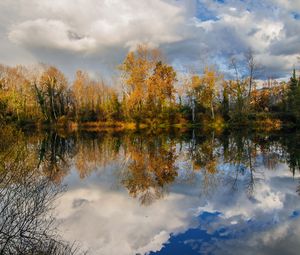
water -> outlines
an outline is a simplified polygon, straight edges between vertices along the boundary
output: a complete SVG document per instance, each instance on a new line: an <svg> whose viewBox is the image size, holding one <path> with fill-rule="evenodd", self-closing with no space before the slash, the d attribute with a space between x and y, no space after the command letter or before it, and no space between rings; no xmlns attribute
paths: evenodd
<svg viewBox="0 0 300 255"><path fill-rule="evenodd" d="M199 130L181 132L169 132L115 133L111 132L95 133L58 134L53 132L44 134L26 134L7 131L5 137L8 141L0 151L3 160L6 151L22 151L21 156L6 156L6 168L23 168L34 169L34 184L41 190L51 187L51 206L46 213L38 215L41 222L47 221L51 210L53 229L48 227L53 239L65 244L75 244L78 248L77 252L86 251L90 254L263 254L298 254L300 247L300 199L299 192L300 138L298 133L277 134L230 133L226 134L204 133ZM50 183L41 187L36 184L45 179ZM24 179L23 174L14 183ZM28 195L27 201L37 194ZM15 242L25 243L20 239Z"/></svg>

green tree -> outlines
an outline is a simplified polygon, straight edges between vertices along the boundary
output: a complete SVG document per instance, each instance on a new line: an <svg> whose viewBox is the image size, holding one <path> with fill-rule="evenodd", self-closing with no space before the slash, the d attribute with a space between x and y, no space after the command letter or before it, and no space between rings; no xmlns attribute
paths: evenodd
<svg viewBox="0 0 300 255"><path fill-rule="evenodd" d="M300 119L300 78L297 78L296 74L296 70L294 68L292 77L290 79L289 83L288 102L288 110L292 113L298 123Z"/></svg>

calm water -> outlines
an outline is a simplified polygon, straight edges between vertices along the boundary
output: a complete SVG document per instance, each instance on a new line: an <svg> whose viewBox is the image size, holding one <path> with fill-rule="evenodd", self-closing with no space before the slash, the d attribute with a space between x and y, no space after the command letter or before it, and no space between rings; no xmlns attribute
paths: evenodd
<svg viewBox="0 0 300 255"><path fill-rule="evenodd" d="M251 134L235 133L219 135L212 133L205 134L196 130L183 133L174 132L166 134L142 133L86 133L67 135L53 133L41 134L25 134L7 129L0 150L3 170L10 171L1 178L1 208L12 208L1 211L0 246L3 252L7 252L9 247L14 252L27 246L41 244L31 244L21 237L6 241L5 231L11 234L14 225L32 226L19 219L34 213L33 221L40 227L30 231L24 230L46 243L49 239L71 244L75 243L78 248L77 252L86 251L90 254L128 255L137 254L299 254L300 246L300 198L299 194L300 134ZM17 220L7 216L21 205L25 205L18 210ZM46 227L49 234L41 234ZM36 213L41 208L45 208L42 212ZM62 249L63 254L67 253L67 249ZM15 177L11 172L16 172Z"/></svg>

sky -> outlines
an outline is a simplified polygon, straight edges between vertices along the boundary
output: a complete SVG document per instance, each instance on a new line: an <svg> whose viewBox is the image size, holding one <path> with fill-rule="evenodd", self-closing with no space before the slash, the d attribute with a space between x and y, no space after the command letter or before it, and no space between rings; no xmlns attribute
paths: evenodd
<svg viewBox="0 0 300 255"><path fill-rule="evenodd" d="M173 65L180 72L186 72L190 70L201 71L205 65L215 65L224 72L228 72L231 57L242 60L245 52L251 49L260 68L260 78L269 77L280 78L289 76L293 67L297 68L300 64L297 58L300 54L300 0L156 0L29 0L0 0L0 63L8 65L45 63L57 66L71 78L77 69L83 69L95 75L110 76L117 76L117 67L122 61L128 52L135 49L138 44L145 43L152 47L158 47L163 51L169 63Z"/></svg>

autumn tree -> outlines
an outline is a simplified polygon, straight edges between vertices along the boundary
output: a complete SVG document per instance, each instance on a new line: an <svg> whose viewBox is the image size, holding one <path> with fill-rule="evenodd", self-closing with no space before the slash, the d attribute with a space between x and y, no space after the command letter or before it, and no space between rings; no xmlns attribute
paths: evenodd
<svg viewBox="0 0 300 255"><path fill-rule="evenodd" d="M106 120L111 121L116 121L121 120L123 119L122 115L122 111L121 104L119 100L119 96L118 96L117 92L112 89L110 89L107 91L107 95L106 99L107 99L104 105L104 110L106 118Z"/></svg>
<svg viewBox="0 0 300 255"><path fill-rule="evenodd" d="M79 70L76 73L74 83L73 81L72 92L73 96L75 105L74 109L75 113L75 119L78 121L80 118L81 112L85 105L85 90L86 84L88 79L87 74Z"/></svg>
<svg viewBox="0 0 300 255"><path fill-rule="evenodd" d="M161 120L168 119L170 120L171 109L175 104L175 92L174 83L176 80L176 73L172 67L159 61L157 62L152 74L147 81L146 87L147 85L146 100L146 116L152 120L158 117L160 117Z"/></svg>
<svg viewBox="0 0 300 255"><path fill-rule="evenodd" d="M68 83L66 78L63 73L56 68L50 65L43 73L39 79L37 83L34 84L37 97L41 110L46 120L52 122L57 122L58 118L67 114L68 114L70 105L70 101L68 87Z"/></svg>
<svg viewBox="0 0 300 255"><path fill-rule="evenodd" d="M255 59L254 53L251 48L245 53L246 69L247 67L248 77L247 76L248 84L248 94L247 96L248 100L248 104L250 104L251 98L251 93L254 87L255 80L255 76L258 70L258 65Z"/></svg>
<svg viewBox="0 0 300 255"><path fill-rule="evenodd" d="M229 113L231 120L235 122L236 123L244 123L245 121L246 116L248 112L247 100L249 95L248 83L247 79L242 78L243 75L241 73L239 64L235 57L231 59L230 67L233 69L234 79L228 80L227 82L227 86L229 95L229 99L230 109Z"/></svg>
<svg viewBox="0 0 300 255"><path fill-rule="evenodd" d="M40 112L37 104L31 77L29 69L23 66L10 67L6 66L0 65L0 102L1 112L2 117L8 118L12 120L17 120L18 122L27 121L31 121L41 118L41 112Z"/></svg>
<svg viewBox="0 0 300 255"><path fill-rule="evenodd" d="M229 90L228 83L225 81L223 81L222 86L222 90L221 107L221 113L225 121L228 121L230 116L229 117L230 105L229 96L230 92Z"/></svg>
<svg viewBox="0 0 300 255"><path fill-rule="evenodd" d="M113 87L110 87L103 82L105 81L98 81L91 79L87 73L80 70L76 72L75 79L72 88L72 93L74 101L75 109L75 119L78 121L106 121L117 120L121 118L121 106L119 100L118 94Z"/></svg>
<svg viewBox="0 0 300 255"><path fill-rule="evenodd" d="M188 94L190 98L193 115L193 121L195 118L195 109L200 110L204 110L204 113L208 114L213 121L215 118L217 108L220 101L220 90L218 86L222 80L222 76L218 75L216 71L212 68L206 67L204 71L203 75L199 76L200 75L193 75L190 80L190 86Z"/></svg>
<svg viewBox="0 0 300 255"><path fill-rule="evenodd" d="M175 91L174 84L176 81L176 73L173 68L164 62L160 52L156 49L151 50L146 45L140 45L135 52L131 52L128 54L120 68L122 72L122 76L124 88L123 91L124 95L124 104L125 112L129 119L134 120L138 124L144 119L148 117L151 121L155 118L166 118L160 115L163 112L168 112L174 103L175 99Z"/></svg>

